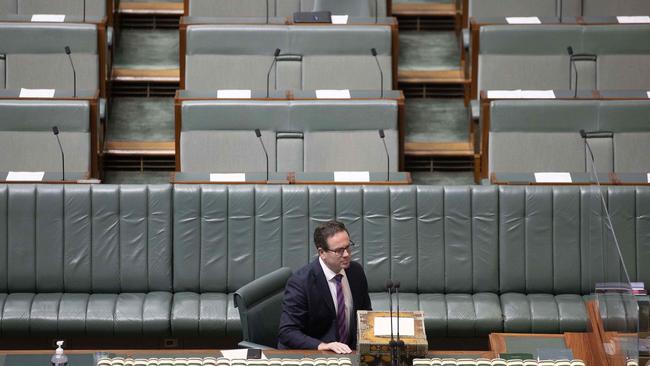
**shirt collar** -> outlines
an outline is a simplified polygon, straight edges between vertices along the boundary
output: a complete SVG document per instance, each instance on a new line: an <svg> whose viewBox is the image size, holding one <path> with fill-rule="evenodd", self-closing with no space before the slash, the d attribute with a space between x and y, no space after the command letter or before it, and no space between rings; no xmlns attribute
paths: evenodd
<svg viewBox="0 0 650 366"><path fill-rule="evenodd" d="M322 268L327 281L331 281L337 274L328 267L323 260L319 256L319 262ZM338 273L341 274L344 278L345 276L345 269L340 269L342 270Z"/></svg>

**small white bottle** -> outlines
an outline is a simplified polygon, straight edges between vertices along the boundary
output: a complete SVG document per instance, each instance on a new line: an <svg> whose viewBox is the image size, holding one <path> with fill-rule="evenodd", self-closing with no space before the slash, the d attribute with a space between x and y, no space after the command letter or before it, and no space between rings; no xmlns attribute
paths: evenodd
<svg viewBox="0 0 650 366"><path fill-rule="evenodd" d="M68 361L68 359L64 352L63 348L62 348L64 341L57 341L56 343L58 347L56 350L54 355L52 356L51 361L52 366L66 366Z"/></svg>

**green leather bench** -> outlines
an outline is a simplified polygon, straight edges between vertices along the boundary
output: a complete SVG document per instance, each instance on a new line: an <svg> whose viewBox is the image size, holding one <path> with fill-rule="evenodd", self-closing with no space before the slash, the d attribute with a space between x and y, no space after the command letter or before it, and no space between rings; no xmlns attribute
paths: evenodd
<svg viewBox="0 0 650 366"><path fill-rule="evenodd" d="M81 185L0 185L0 337L45 335L63 337L82 336L205 337L209 339L240 336L241 327L231 295L244 284L285 265L295 269L309 262L316 253L310 240L315 226L334 217L346 223L357 246L352 256L365 267L374 309L386 309L388 300L382 289L386 278L401 280L401 307L405 310L424 310L427 336L482 336L494 331L551 333L586 330L587 315L584 303L597 282L622 280L621 269L613 248L606 243L607 231L603 225L598 194L593 187L393 186L369 186ZM650 241L650 187L608 187L605 194L632 281L650 282ZM625 324L627 310L615 302L607 304L606 315Z"/></svg>

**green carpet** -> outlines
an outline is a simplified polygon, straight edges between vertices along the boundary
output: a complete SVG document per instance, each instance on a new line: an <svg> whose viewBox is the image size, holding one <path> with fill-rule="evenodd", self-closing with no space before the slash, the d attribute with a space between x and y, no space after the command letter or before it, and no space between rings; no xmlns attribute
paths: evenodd
<svg viewBox="0 0 650 366"><path fill-rule="evenodd" d="M436 171L434 172L411 172L413 184L426 185L474 185L473 171Z"/></svg>
<svg viewBox="0 0 650 366"><path fill-rule="evenodd" d="M114 63L113 67L124 68L147 69L154 69L179 68L179 30L171 30L127 29L122 29L117 43L117 47L114 57Z"/></svg>
<svg viewBox="0 0 650 366"><path fill-rule="evenodd" d="M405 141L410 142L456 142L461 141L466 142L469 138L469 122L468 109L466 108L462 99L429 99L410 98L406 100L406 132Z"/></svg>
<svg viewBox="0 0 650 366"><path fill-rule="evenodd" d="M458 46L458 41L454 31L400 31L399 36L399 70L416 70L429 71L452 70L460 68L460 54Z"/></svg>
<svg viewBox="0 0 650 366"><path fill-rule="evenodd" d="M162 184L169 183L173 172L165 171L162 172L158 171L147 171L143 172L135 171L105 171L102 183L109 184Z"/></svg>
<svg viewBox="0 0 650 366"><path fill-rule="evenodd" d="M107 128L107 140L154 141L174 141L174 103L173 98L149 98L127 97L113 97Z"/></svg>

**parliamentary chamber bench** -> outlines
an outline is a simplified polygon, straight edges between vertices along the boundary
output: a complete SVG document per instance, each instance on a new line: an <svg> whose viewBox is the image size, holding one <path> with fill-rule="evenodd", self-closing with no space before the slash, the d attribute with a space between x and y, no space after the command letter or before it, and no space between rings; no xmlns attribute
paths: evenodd
<svg viewBox="0 0 650 366"><path fill-rule="evenodd" d="M382 18L388 15L391 0L382 0L374 1L368 0L353 2L342 1L304 0L241 0L234 2L227 0L184 0L185 16L246 18L261 17L291 17L296 12L306 12L326 10L331 10L333 14L347 15L355 17L377 17ZM347 10L340 11L337 5Z"/></svg>
<svg viewBox="0 0 650 366"><path fill-rule="evenodd" d="M295 270L313 259L316 253L311 238L316 225L335 218L345 222L356 245L352 257L364 265L374 310L387 309L387 296L383 291L386 278L401 280L401 309L424 311L428 337L483 337L492 332L551 333L586 330L588 318L585 302L598 282L623 280L615 249L608 242L600 206L600 198L593 187L397 186L117 185L13 185L0 185L0 335L6 348L14 341L33 342L41 337L82 338L87 342L104 337L126 340L199 339L212 345L241 339L240 317L233 305L233 293L245 284L285 265ZM648 237L650 233L650 187L608 187L604 191L632 281L650 281ZM626 329L629 310L623 302L609 301L602 312L611 329Z"/></svg>

